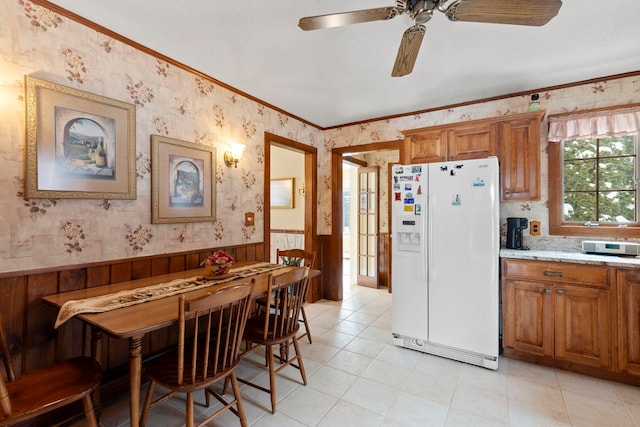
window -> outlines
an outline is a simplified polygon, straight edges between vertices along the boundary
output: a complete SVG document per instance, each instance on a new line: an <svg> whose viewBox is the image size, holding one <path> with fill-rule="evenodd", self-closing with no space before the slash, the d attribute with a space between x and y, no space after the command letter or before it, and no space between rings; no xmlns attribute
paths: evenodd
<svg viewBox="0 0 640 427"><path fill-rule="evenodd" d="M637 184L639 175L637 157L640 147L640 108L628 108L621 110L608 110L549 118L549 190L550 234L611 237L640 237L640 215L638 208Z"/></svg>
<svg viewBox="0 0 640 427"><path fill-rule="evenodd" d="M636 193L635 182L636 170L637 136L624 136L611 138L593 139L576 139L563 142L563 177L564 195L563 220L570 222L607 222L624 223L637 222L636 213Z"/></svg>

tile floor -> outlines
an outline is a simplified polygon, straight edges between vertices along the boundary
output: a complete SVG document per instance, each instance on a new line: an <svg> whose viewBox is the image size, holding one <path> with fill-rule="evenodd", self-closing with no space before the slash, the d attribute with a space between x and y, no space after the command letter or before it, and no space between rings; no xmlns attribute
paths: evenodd
<svg viewBox="0 0 640 427"><path fill-rule="evenodd" d="M391 296L385 289L375 290L353 286L345 288L343 302L321 301L307 306L306 311L311 320L312 346L304 339L301 350L308 377L308 386L301 385L298 370L287 367L277 382L278 403L276 415L269 414L269 395L244 385L242 391L250 426L325 426L329 427L380 426L628 426L640 427L640 388L611 382L504 358L500 358L500 369L493 371L397 347L391 343ZM184 400L175 398L152 410L148 423L150 427L177 426L183 425ZM105 427L128 426L128 395L105 405L100 424ZM243 360L237 370L238 376L268 384L268 375L263 365L263 353L258 352ZM239 425L237 419L228 411L208 425L217 426ZM197 417L213 409L196 406ZM71 425L84 425L83 420Z"/></svg>

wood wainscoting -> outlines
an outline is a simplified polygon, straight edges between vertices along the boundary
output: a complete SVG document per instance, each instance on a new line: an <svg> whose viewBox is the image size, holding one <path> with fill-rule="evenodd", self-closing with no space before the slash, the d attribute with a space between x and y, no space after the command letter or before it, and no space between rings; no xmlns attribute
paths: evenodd
<svg viewBox="0 0 640 427"><path fill-rule="evenodd" d="M9 345L17 375L51 364L58 360L80 355L90 355L91 330L76 319L71 319L56 330L54 324L57 313L56 309L43 303L40 299L45 295L155 276L198 268L201 261L218 249L223 249L234 255L237 261L268 261L268 250L260 243L176 253L35 270L6 273L0 273L0 306L8 336ZM128 372L129 350L128 340L104 338L102 361L105 383L125 377ZM145 350L144 358L161 352L171 346L177 340L177 328L171 327L145 335L143 346ZM119 386L111 392L103 392L104 398L126 391L126 380L121 391ZM139 310L144 311L144 303Z"/></svg>

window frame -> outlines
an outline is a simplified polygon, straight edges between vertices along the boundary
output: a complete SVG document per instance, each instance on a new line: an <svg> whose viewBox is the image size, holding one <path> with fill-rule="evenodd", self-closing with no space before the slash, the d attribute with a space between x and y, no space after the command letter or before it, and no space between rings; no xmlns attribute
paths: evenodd
<svg viewBox="0 0 640 427"><path fill-rule="evenodd" d="M564 188L563 163L564 159L562 142L556 142L548 141L548 164L549 178L548 182L549 200L549 235L575 236L621 238L636 238L640 237L640 222L628 223L621 227L619 223L598 223L598 226L587 226L582 223L564 221L563 208L564 199L563 198ZM640 193L636 193L638 198ZM640 191L639 187L636 191Z"/></svg>

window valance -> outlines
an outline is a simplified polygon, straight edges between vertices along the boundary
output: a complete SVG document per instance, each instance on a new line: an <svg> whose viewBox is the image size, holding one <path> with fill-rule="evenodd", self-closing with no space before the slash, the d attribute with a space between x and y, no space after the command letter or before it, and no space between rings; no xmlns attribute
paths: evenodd
<svg viewBox="0 0 640 427"><path fill-rule="evenodd" d="M640 106L621 108L620 109L604 110L549 117L549 131L548 140L558 142L573 139L602 138L606 137L632 135L640 133Z"/></svg>

